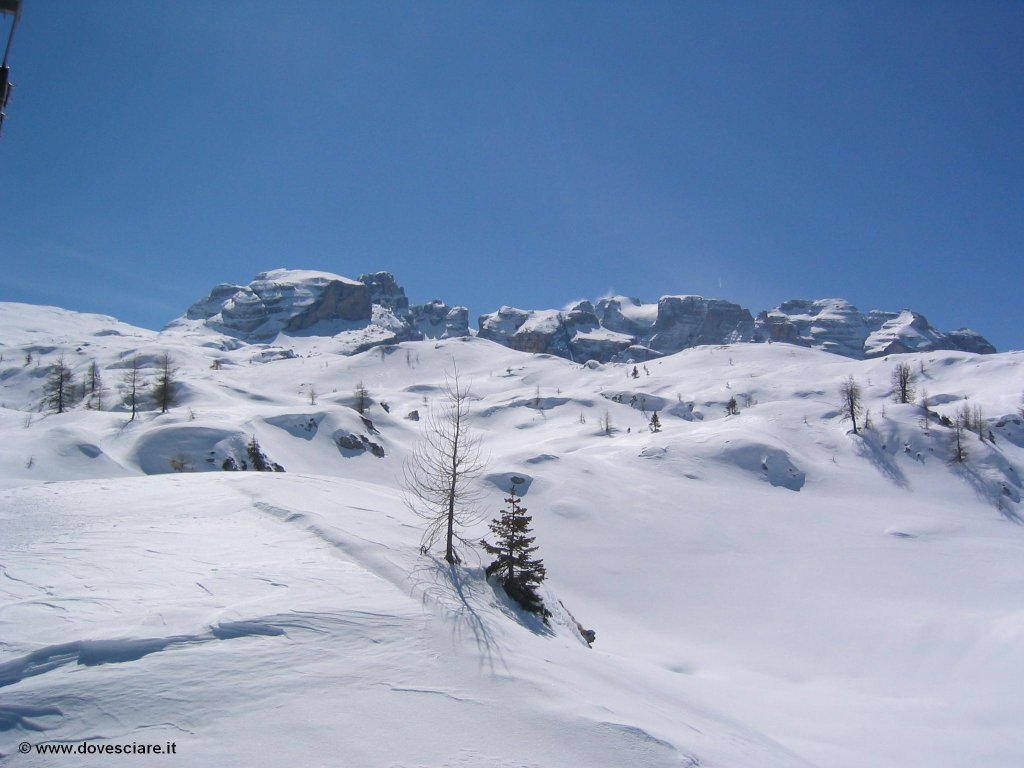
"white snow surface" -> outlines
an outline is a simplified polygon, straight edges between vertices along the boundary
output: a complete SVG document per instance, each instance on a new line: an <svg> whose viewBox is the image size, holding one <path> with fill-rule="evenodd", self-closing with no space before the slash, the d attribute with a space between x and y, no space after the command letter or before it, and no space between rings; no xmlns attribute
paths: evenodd
<svg viewBox="0 0 1024 768"><path fill-rule="evenodd" d="M643 303L638 298L621 295L614 295L605 298L614 301L618 301L620 313L628 319L633 321L642 327L652 327L657 319L658 303Z"/></svg>
<svg viewBox="0 0 1024 768"><path fill-rule="evenodd" d="M1024 764L1020 725L1024 717L1024 527L1020 500L1024 461L1024 425L1019 414L1024 353L933 352L859 361L783 344L699 347L649 363L636 379L627 365L578 366L564 359L520 353L478 338L406 343L349 357L334 354L329 338L297 350L200 346L181 333L154 334L107 318L27 305L0 304L0 753L14 765L421 766L960 767L1010 768ZM456 368L473 390L473 427L488 457L482 518L499 513L505 479L518 474L548 574L543 597L553 612L550 628L515 608L484 576L485 553L468 547L458 567L419 552L422 523L402 503L401 469L427 424L404 417L439 407L446 374ZM149 409L131 423L116 391L127 357L142 354L148 376L164 351L179 369L179 404L165 415ZM46 371L62 353L80 382L91 360L101 365L105 410L40 411ZM177 744L175 756L51 756L16 753L21 742L80 744ZM937 421L965 403L981 408L995 444L968 435L968 462L951 464L951 431ZM891 403L888 378L897 361L909 361L936 414L925 432L919 406ZM850 374L862 384L874 427L855 435L840 417L838 388ZM252 435L286 473L221 472L226 457L241 459ZM337 447L342 435L359 435L383 448L385 456ZM370 391L369 425L353 409L358 381ZM598 634L588 649L572 617ZM647 429L652 409L658 409L663 431ZM734 395L742 412L726 417L724 404ZM611 437L599 433L605 413L614 425Z"/></svg>

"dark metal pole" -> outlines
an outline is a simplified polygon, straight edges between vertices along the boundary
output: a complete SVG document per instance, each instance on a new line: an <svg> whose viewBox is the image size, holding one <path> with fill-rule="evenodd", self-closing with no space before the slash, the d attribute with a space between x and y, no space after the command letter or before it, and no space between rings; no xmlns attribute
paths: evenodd
<svg viewBox="0 0 1024 768"><path fill-rule="evenodd" d="M7 67L7 56L10 55L10 45L14 40L14 32L17 28L17 21L22 15L22 2L15 0L14 5L14 19L10 26L10 33L7 37L7 46L4 50L3 55L3 66ZM4 7L4 12L9 12L6 7Z"/></svg>

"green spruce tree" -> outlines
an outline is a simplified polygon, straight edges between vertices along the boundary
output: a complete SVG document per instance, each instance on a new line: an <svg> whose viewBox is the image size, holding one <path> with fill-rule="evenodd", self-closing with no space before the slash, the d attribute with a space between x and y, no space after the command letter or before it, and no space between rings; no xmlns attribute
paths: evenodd
<svg viewBox="0 0 1024 768"><path fill-rule="evenodd" d="M651 418L649 423L649 427L652 433L660 432L661 428L661 422L659 417L657 411L655 411Z"/></svg>
<svg viewBox="0 0 1024 768"><path fill-rule="evenodd" d="M489 526L495 537L494 544L483 540L482 545L495 559L486 569L487 577L496 576L508 595L527 611L540 615L546 621L550 615L536 589L544 580L547 573L542 561L533 557L538 548L534 545L535 538L530 535L532 518L522 506L514 482L500 517L493 519Z"/></svg>

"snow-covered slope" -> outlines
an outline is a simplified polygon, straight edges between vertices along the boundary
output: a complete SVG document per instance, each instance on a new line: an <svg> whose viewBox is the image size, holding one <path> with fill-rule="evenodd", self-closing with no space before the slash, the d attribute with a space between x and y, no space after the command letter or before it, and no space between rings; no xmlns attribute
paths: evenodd
<svg viewBox="0 0 1024 768"><path fill-rule="evenodd" d="M1021 521L1024 426L1019 415L1024 354L921 353L859 361L787 344L701 346L640 365L579 365L554 357L521 353L480 338L409 342L340 357L329 339L311 339L290 358L253 346L204 346L177 330L154 335L104 318L22 305L0 305L0 683L0 753L11 755L21 742L177 743L177 757L149 757L151 764L259 766L290 762L315 765L900 766L1020 766L1024 660L1024 526ZM517 611L482 576L483 554L471 550L456 569L418 551L422 523L402 503L398 478L455 366L473 389L474 426L490 459L482 484L486 517L497 515L509 476L520 475L548 576L545 598L555 613L550 630ZM148 409L131 423L116 392L127 359L141 354L147 376L165 351L178 366L180 404L164 415ZM95 359L106 387L104 411L39 412L46 371L61 353L80 379ZM965 464L951 463L951 430L939 422L966 403L981 410L995 443L971 435ZM891 403L888 382L896 361L909 362L934 411L925 430L920 406ZM862 384L873 427L856 436L839 416L838 387L851 374ZM253 435L285 474L220 471ZM372 401L363 417L352 408L360 381ZM593 650L580 639L573 617L598 634ZM14 758L27 765L52 765L58 758L30 754ZM647 429L656 409L664 429ZM725 415L731 396L740 414Z"/></svg>

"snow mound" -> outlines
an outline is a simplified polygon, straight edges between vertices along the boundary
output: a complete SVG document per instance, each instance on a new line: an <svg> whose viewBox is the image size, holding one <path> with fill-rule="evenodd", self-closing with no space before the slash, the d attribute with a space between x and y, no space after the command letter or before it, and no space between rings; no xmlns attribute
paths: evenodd
<svg viewBox="0 0 1024 768"><path fill-rule="evenodd" d="M800 491L806 481L806 474L795 465L787 452L780 448L754 442L740 441L734 441L720 450L718 456L720 461L731 464L761 477L773 486L785 488L794 491Z"/></svg>

